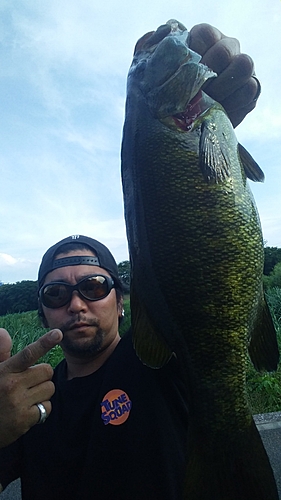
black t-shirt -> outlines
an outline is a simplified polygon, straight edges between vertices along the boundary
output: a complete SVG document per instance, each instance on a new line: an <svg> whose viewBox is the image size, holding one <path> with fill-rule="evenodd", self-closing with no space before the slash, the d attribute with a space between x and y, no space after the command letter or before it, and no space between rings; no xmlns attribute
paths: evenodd
<svg viewBox="0 0 281 500"><path fill-rule="evenodd" d="M5 485L16 477L21 477L23 500L81 499L106 500L178 500L181 495L186 460L188 416L186 394L178 373L177 362L173 357L165 367L157 370L144 366L137 357L133 348L130 334L126 334L119 343L112 355L100 369L89 376L67 380L65 359L56 367L54 377L56 391L52 399L52 413L43 425L36 425L14 444L0 451L0 482Z"/></svg>

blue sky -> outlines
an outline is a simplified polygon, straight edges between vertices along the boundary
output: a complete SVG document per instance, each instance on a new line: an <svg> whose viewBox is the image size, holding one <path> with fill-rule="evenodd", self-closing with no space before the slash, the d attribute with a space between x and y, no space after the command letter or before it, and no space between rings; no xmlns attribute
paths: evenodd
<svg viewBox="0 0 281 500"><path fill-rule="evenodd" d="M208 22L228 35L239 39L242 51L252 56L255 62L256 72L262 84L262 93L257 107L236 130L239 141L248 149L266 174L265 184L251 184L258 208L267 245L281 247L281 105L280 92L281 0L228 0L206 0L202 2L170 0L131 2L127 0L98 2L90 0L0 0L0 45L1 57L0 80L1 103L0 122L1 143L0 156L1 186L0 221L0 280L6 283L28 279L35 280L41 257L47 248L63 237L73 234L85 234L100 240L110 247L118 263L128 258L120 177L120 147L124 114L126 78L136 40L145 33L156 28L171 18L177 18L189 28L200 22Z"/></svg>

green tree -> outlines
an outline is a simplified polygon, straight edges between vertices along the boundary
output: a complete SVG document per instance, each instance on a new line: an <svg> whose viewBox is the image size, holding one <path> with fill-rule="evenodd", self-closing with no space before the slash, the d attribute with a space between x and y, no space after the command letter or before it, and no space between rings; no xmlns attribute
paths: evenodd
<svg viewBox="0 0 281 500"><path fill-rule="evenodd" d="M264 284L266 289L271 288L277 287L281 288L281 262L278 262L274 267L270 274L268 276L264 276Z"/></svg>
<svg viewBox="0 0 281 500"><path fill-rule="evenodd" d="M273 247L265 247L264 250L265 261L264 264L264 275L268 276L273 270L275 266L278 262L281 262L281 248Z"/></svg>
<svg viewBox="0 0 281 500"><path fill-rule="evenodd" d="M14 284L5 284L0 287L0 315L4 315L10 313L16 313L20 312L31 311L37 309L37 282L25 280Z"/></svg>
<svg viewBox="0 0 281 500"><path fill-rule="evenodd" d="M128 293L130 289L130 263L127 259L126 261L123 261L118 264L118 271L119 277L121 280L123 284L125 294L126 293Z"/></svg>

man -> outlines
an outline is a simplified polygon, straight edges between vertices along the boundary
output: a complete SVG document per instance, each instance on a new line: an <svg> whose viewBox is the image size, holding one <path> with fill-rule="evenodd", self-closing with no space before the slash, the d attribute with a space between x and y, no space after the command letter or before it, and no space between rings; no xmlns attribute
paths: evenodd
<svg viewBox="0 0 281 500"><path fill-rule="evenodd" d="M116 264L108 249L95 240L81 236L74 242L71 237L56 244L44 255L39 271L39 312L45 325L54 329L21 353L9 359L10 344L8 333L1 330L0 401L0 445L4 447L0 457L0 481L4 487L17 476L22 478L23 499L70 498L139 499L145 496L149 499L179 499L184 472L188 415L185 391L174 358L161 370L152 370L142 365L133 350L129 333L120 341L118 323L122 313L122 294ZM247 56L239 53L239 45L236 40L226 37L210 25L198 25L190 31L191 48L203 54L203 62L220 74L205 90L224 105L234 125L238 124L255 105L260 89L258 81L253 75L253 61ZM52 346L60 342L66 359L57 367L52 381L52 370L46 365L31 365ZM8 446L22 434L21 438Z"/></svg>
<svg viewBox="0 0 281 500"><path fill-rule="evenodd" d="M51 400L53 409L43 426L35 426L14 444L3 450L0 475L3 486L17 477L21 477L23 498L92 498L96 498L143 499L144 495L151 499L162 498L179 499L183 477L186 448L185 444L188 418L185 392L174 360L162 371L151 370L141 363L134 352L129 334L120 341L118 326L122 313L122 287L118 277L118 269L113 257L105 246L89 237L66 238L49 249L43 258L39 271L39 311L45 325L52 328L56 325L63 333L61 344L65 357L55 370L53 381L57 390Z"/></svg>

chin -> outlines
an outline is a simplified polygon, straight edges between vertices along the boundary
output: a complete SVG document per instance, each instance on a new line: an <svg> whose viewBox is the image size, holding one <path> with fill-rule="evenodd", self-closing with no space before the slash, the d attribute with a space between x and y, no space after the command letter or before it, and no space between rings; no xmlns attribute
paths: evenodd
<svg viewBox="0 0 281 500"><path fill-rule="evenodd" d="M81 358L81 357L85 358L94 356L92 354L97 354L103 350L104 338L105 334L102 330L98 330L95 336L91 338L84 337L84 338L71 339L65 336L60 345L65 353Z"/></svg>

